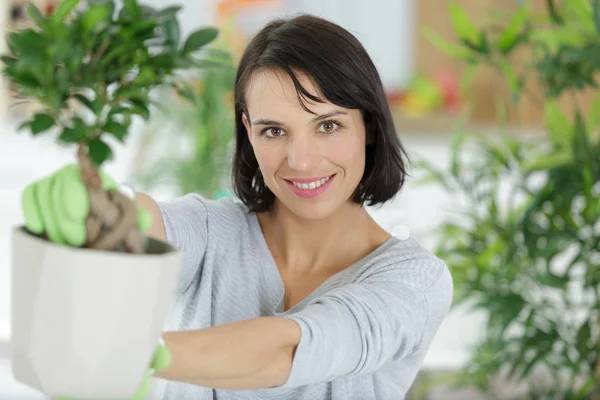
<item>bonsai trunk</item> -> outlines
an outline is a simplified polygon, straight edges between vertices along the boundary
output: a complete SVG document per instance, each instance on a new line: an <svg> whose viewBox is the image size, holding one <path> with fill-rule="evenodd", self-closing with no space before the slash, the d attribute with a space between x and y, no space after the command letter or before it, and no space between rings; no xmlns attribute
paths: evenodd
<svg viewBox="0 0 600 400"><path fill-rule="evenodd" d="M81 170L82 181L87 187L90 205L90 212L86 220L87 241L85 246L92 249L136 253L143 253L142 237L137 227L137 209L133 201L116 190L105 191L102 187L102 183L97 169L86 152L84 145L80 145L78 151L78 157Z"/></svg>

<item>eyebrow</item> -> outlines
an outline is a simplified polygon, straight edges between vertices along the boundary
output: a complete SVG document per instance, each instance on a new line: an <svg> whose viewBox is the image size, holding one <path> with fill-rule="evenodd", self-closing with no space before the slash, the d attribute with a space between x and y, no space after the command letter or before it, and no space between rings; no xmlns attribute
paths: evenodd
<svg viewBox="0 0 600 400"><path fill-rule="evenodd" d="M347 115L347 112L339 110L337 110L325 114L319 115L313 118L312 122L316 122L339 115ZM258 119L251 124L256 125L284 125L283 123L275 120L265 119Z"/></svg>

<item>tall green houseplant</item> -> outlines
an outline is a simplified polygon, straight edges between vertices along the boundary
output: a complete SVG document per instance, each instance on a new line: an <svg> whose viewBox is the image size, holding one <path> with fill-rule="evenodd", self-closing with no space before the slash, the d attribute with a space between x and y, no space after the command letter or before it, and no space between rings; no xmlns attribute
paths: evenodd
<svg viewBox="0 0 600 400"><path fill-rule="evenodd" d="M547 0L545 12L536 14L525 0L510 17L482 27L476 26L462 7L452 4L450 14L458 40L449 43L430 30L425 33L441 50L461 59L469 66L469 79L472 71L483 67L496 69L505 79L515 101L525 94L527 79L536 79L544 90L545 134L542 138L518 138L505 127L504 134L492 137L470 133L461 128L454 137L450 165L442 169L421 161L427 181L440 185L456 199L465 199L464 208L440 227L437 254L449 263L456 284L455 305L466 304L488 313L485 336L457 378L457 383L476 386L484 392L491 391L490 380L500 372L527 384L529 398L599 399L600 387L600 137L598 133L600 118L600 96L585 110L577 101L578 95L589 89L597 89L596 77L600 69L600 6L598 0ZM569 110L559 107L559 98L572 98Z"/></svg>
<svg viewBox="0 0 600 400"><path fill-rule="evenodd" d="M210 67L187 76L186 81L188 85L187 98L194 101L188 102L176 92L168 89L162 93L158 106L161 111L142 133L141 144L133 176L137 186L145 190L155 190L159 188L165 188L177 196L189 193L199 193L211 199L230 195L227 186L227 177L230 170L230 151L235 129L233 92L236 72L231 54L223 44L217 43L211 52Z"/></svg>

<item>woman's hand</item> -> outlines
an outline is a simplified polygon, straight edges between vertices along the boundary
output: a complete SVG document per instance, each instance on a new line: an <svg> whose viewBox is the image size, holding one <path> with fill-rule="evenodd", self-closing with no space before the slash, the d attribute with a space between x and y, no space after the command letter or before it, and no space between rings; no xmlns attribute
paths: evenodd
<svg viewBox="0 0 600 400"><path fill-rule="evenodd" d="M48 176L34 182L25 188L22 194L22 210L24 214L26 228L31 232L37 234L46 234L51 242L74 247L82 247L86 242L86 219L90 210L90 205L87 190L81 179L79 164L70 164ZM143 208L138 206L138 228L142 231L147 230L152 224L152 216ZM113 179L100 171L103 189L119 191L119 187Z"/></svg>

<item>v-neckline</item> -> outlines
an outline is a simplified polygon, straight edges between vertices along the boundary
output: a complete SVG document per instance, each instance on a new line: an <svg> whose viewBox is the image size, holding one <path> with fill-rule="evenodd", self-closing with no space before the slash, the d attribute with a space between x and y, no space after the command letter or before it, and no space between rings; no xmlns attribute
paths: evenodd
<svg viewBox="0 0 600 400"><path fill-rule="evenodd" d="M332 275L322 282L318 287L289 309L284 311L285 287L282 276L266 240L256 213L251 213L250 218L263 254L265 254L265 262L260 264L266 264L267 274L276 288L276 294L278 299L278 303L274 312L275 316L284 316L292 313L304 306L308 302L326 291L331 286L332 282L336 281L345 275L353 272L358 268L366 263L367 261L386 249L398 240L395 236L391 236L377 248L362 258L345 268Z"/></svg>

